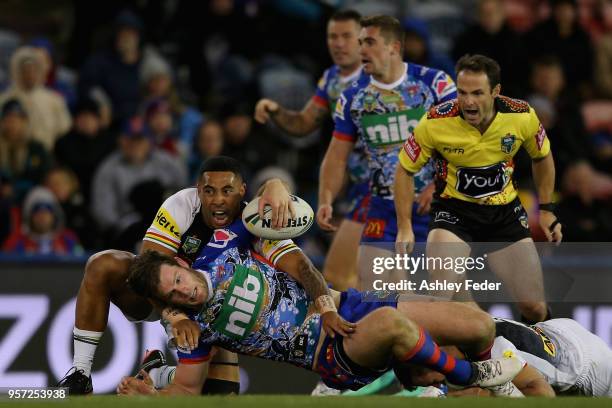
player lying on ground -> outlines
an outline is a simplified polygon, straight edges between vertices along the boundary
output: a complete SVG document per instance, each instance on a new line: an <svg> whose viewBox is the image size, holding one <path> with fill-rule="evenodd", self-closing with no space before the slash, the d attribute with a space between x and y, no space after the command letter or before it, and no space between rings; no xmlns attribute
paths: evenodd
<svg viewBox="0 0 612 408"><path fill-rule="evenodd" d="M203 162L196 188L184 189L169 197L162 205L146 234L142 248L177 256L190 263L195 259L213 236L214 231L232 223L239 214L246 187L240 174L240 165L236 160L218 155ZM90 374L97 346L106 328L110 303L116 305L128 319L135 321L147 320L154 321L160 317L150 302L132 292L125 283L133 254L111 250L94 254L88 261L78 294L75 315L73 368L58 384L69 388L70 394L85 394L93 392L93 388ZM238 393L239 384L236 355L221 351L215 355L204 393ZM291 209L289 194L280 180L271 180L263 187L261 204L269 203L272 207L272 225L285 225ZM190 319L171 310L164 310L163 317L171 323L178 345L189 349L189 339L195 345L199 331Z"/></svg>
<svg viewBox="0 0 612 408"><path fill-rule="evenodd" d="M523 394L531 396L553 396L557 394L570 395L574 394L598 397L612 397L612 352L602 339L587 330L572 319L553 319L530 326L511 320L495 318L496 328L496 338L491 353L493 357L499 357L508 352L513 353L520 359L524 360L527 364L515 378L513 382ZM413 366L405 374L409 376L406 381L419 386L437 385L444 381L444 377L437 372ZM451 395L489 396L489 391L478 388L471 388L449 393Z"/></svg>
<svg viewBox="0 0 612 408"><path fill-rule="evenodd" d="M289 240L279 241L263 240L253 236L245 227L239 215L243 189L241 179L229 168L224 169L228 171L206 172L205 192L217 198L210 199L205 195L203 201L205 207L209 207L213 210L218 209L218 202L225 201L225 209L227 213L238 214L230 225L216 230L209 242L202 244L198 256L198 268L206 269L213 265L248 262L252 253L256 253L275 265L276 269L292 274L315 300L320 294L327 294L327 289L321 275L293 242ZM488 352L493 340L494 330L494 323L487 314L462 305L455 306L451 303L413 302L405 312L406 316L430 332L436 341L440 341L446 344L461 344L471 357L482 359ZM338 318L336 313L328 312L323 315L324 329L334 331L336 327L341 328L344 323ZM152 373L156 386L163 386L172 375L174 368L161 368ZM187 338L178 336L178 344L193 344L198 342L199 328L198 333ZM221 192L227 189L235 191L223 200ZM446 317L437 320L430 319L431 313ZM447 317L453 315L453 320Z"/></svg>
<svg viewBox="0 0 612 408"><path fill-rule="evenodd" d="M172 384L160 392L166 394L198 394L207 374L211 348L214 344L239 353L292 364L317 372L327 384L339 389L357 389L370 382L392 367L412 363L425 366L444 373L452 384L477 386L493 389L510 381L523 368L520 360L514 357L472 363L465 360L456 359L442 351L427 332L405 316L412 305L397 301L395 295L386 298L380 293L362 293L352 290L341 293L332 291L330 297L317 299L316 311L313 301L293 277L276 270L270 265L252 256L242 265L222 264L205 271L181 266L173 259L155 252L147 252L136 257L131 265L128 283L133 290L142 296L183 308L200 324L201 334L198 347L189 354L178 352L179 364ZM355 330L346 336L327 336L321 329L321 315L337 309L344 319L357 322ZM117 388L120 394L158 394L157 390L146 382L132 377L125 377ZM429 314L433 321L435 314Z"/></svg>

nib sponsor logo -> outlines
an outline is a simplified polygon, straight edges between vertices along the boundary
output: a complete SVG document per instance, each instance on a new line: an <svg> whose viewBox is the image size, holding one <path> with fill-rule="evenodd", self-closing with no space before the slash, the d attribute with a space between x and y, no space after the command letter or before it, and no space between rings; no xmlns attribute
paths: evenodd
<svg viewBox="0 0 612 408"><path fill-rule="evenodd" d="M418 122L425 112L424 108L416 108L404 111L377 115L364 115L361 120L361 124L368 143L373 146L384 146L402 143L408 140Z"/></svg>
<svg viewBox="0 0 612 408"><path fill-rule="evenodd" d="M234 276L226 293L223 305L220 313L214 324L215 329L227 336L236 339L241 339L248 335L254 325L263 301L264 293L264 283L261 274L258 270L248 268L240 265L236 265L234 271Z"/></svg>

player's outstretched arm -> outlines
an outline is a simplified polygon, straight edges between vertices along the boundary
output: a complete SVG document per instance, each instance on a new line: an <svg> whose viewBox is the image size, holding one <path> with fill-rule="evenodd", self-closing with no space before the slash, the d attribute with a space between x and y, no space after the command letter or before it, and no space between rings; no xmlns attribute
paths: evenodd
<svg viewBox="0 0 612 408"><path fill-rule="evenodd" d="M354 330L356 325L343 319L338 313L333 299L321 272L317 270L310 260L300 251L292 251L278 260L276 267L281 271L285 272L291 276L303 286L310 298L314 300L318 311L321 315L323 328L327 334L333 337L338 334L344 337L350 335Z"/></svg>
<svg viewBox="0 0 612 408"><path fill-rule="evenodd" d="M354 147L354 142L342 140L334 137L330 142L321 165L319 180L319 186L317 218L317 222L322 229L333 232L336 228L331 222L332 216L332 206L335 199L343 186L348 158Z"/></svg>
<svg viewBox="0 0 612 408"><path fill-rule="evenodd" d="M295 136L304 136L309 134L320 127L325 117L329 114L328 110L318 105L311 99L303 109L299 112L286 109L276 102L272 100L263 98L256 105L254 116L257 122L264 124L271 120L284 131Z"/></svg>

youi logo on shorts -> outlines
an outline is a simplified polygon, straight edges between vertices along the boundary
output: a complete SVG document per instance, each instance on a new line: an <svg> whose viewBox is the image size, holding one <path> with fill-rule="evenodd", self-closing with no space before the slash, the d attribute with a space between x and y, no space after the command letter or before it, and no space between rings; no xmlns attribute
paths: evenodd
<svg viewBox="0 0 612 408"><path fill-rule="evenodd" d="M475 198L481 198L500 193L511 179L512 169L507 163L502 162L490 166L474 168L470 167L457 168L457 175L456 190L464 195Z"/></svg>
<svg viewBox="0 0 612 408"><path fill-rule="evenodd" d="M247 336L250 332L255 323L263 301L265 289L263 279L260 271L255 269L251 269L241 265L236 265L234 271L234 275L225 296L221 311L213 326L216 331L234 339L239 340Z"/></svg>
<svg viewBox="0 0 612 408"><path fill-rule="evenodd" d="M373 146L379 146L392 145L402 143L407 140L414 129L425 112L424 108L418 108L385 114L371 115L364 115L361 119L361 124L367 143Z"/></svg>

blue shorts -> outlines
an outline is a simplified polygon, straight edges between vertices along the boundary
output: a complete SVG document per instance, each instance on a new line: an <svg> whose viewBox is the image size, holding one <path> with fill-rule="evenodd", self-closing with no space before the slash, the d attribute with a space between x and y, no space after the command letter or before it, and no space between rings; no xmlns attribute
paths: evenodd
<svg viewBox="0 0 612 408"><path fill-rule="evenodd" d="M349 189L345 199L349 203L349 209L344 218L361 223L365 223L369 207L370 195L369 186L369 182L361 182L363 183L352 184Z"/></svg>
<svg viewBox="0 0 612 408"><path fill-rule="evenodd" d="M356 372L353 362L352 368L347 366L345 358L339 357L338 346L337 342L342 342L343 338L337 335L335 339L326 336L321 347L317 361L317 372L325 384L332 388L342 390L349 389L356 390L370 383L384 373L388 368L377 371L361 368L360 372ZM339 313L348 322L357 322L371 312L382 307L397 307L398 292L376 291L361 292L351 288L341 294Z"/></svg>
<svg viewBox="0 0 612 408"><path fill-rule="evenodd" d="M370 205L361 240L362 243L366 243L395 242L397 235L397 220L394 201L375 196L370 199ZM429 229L429 224L430 218L428 214L424 215L418 215L417 212L418 205L414 202L412 214L412 225L416 242L426 242Z"/></svg>

